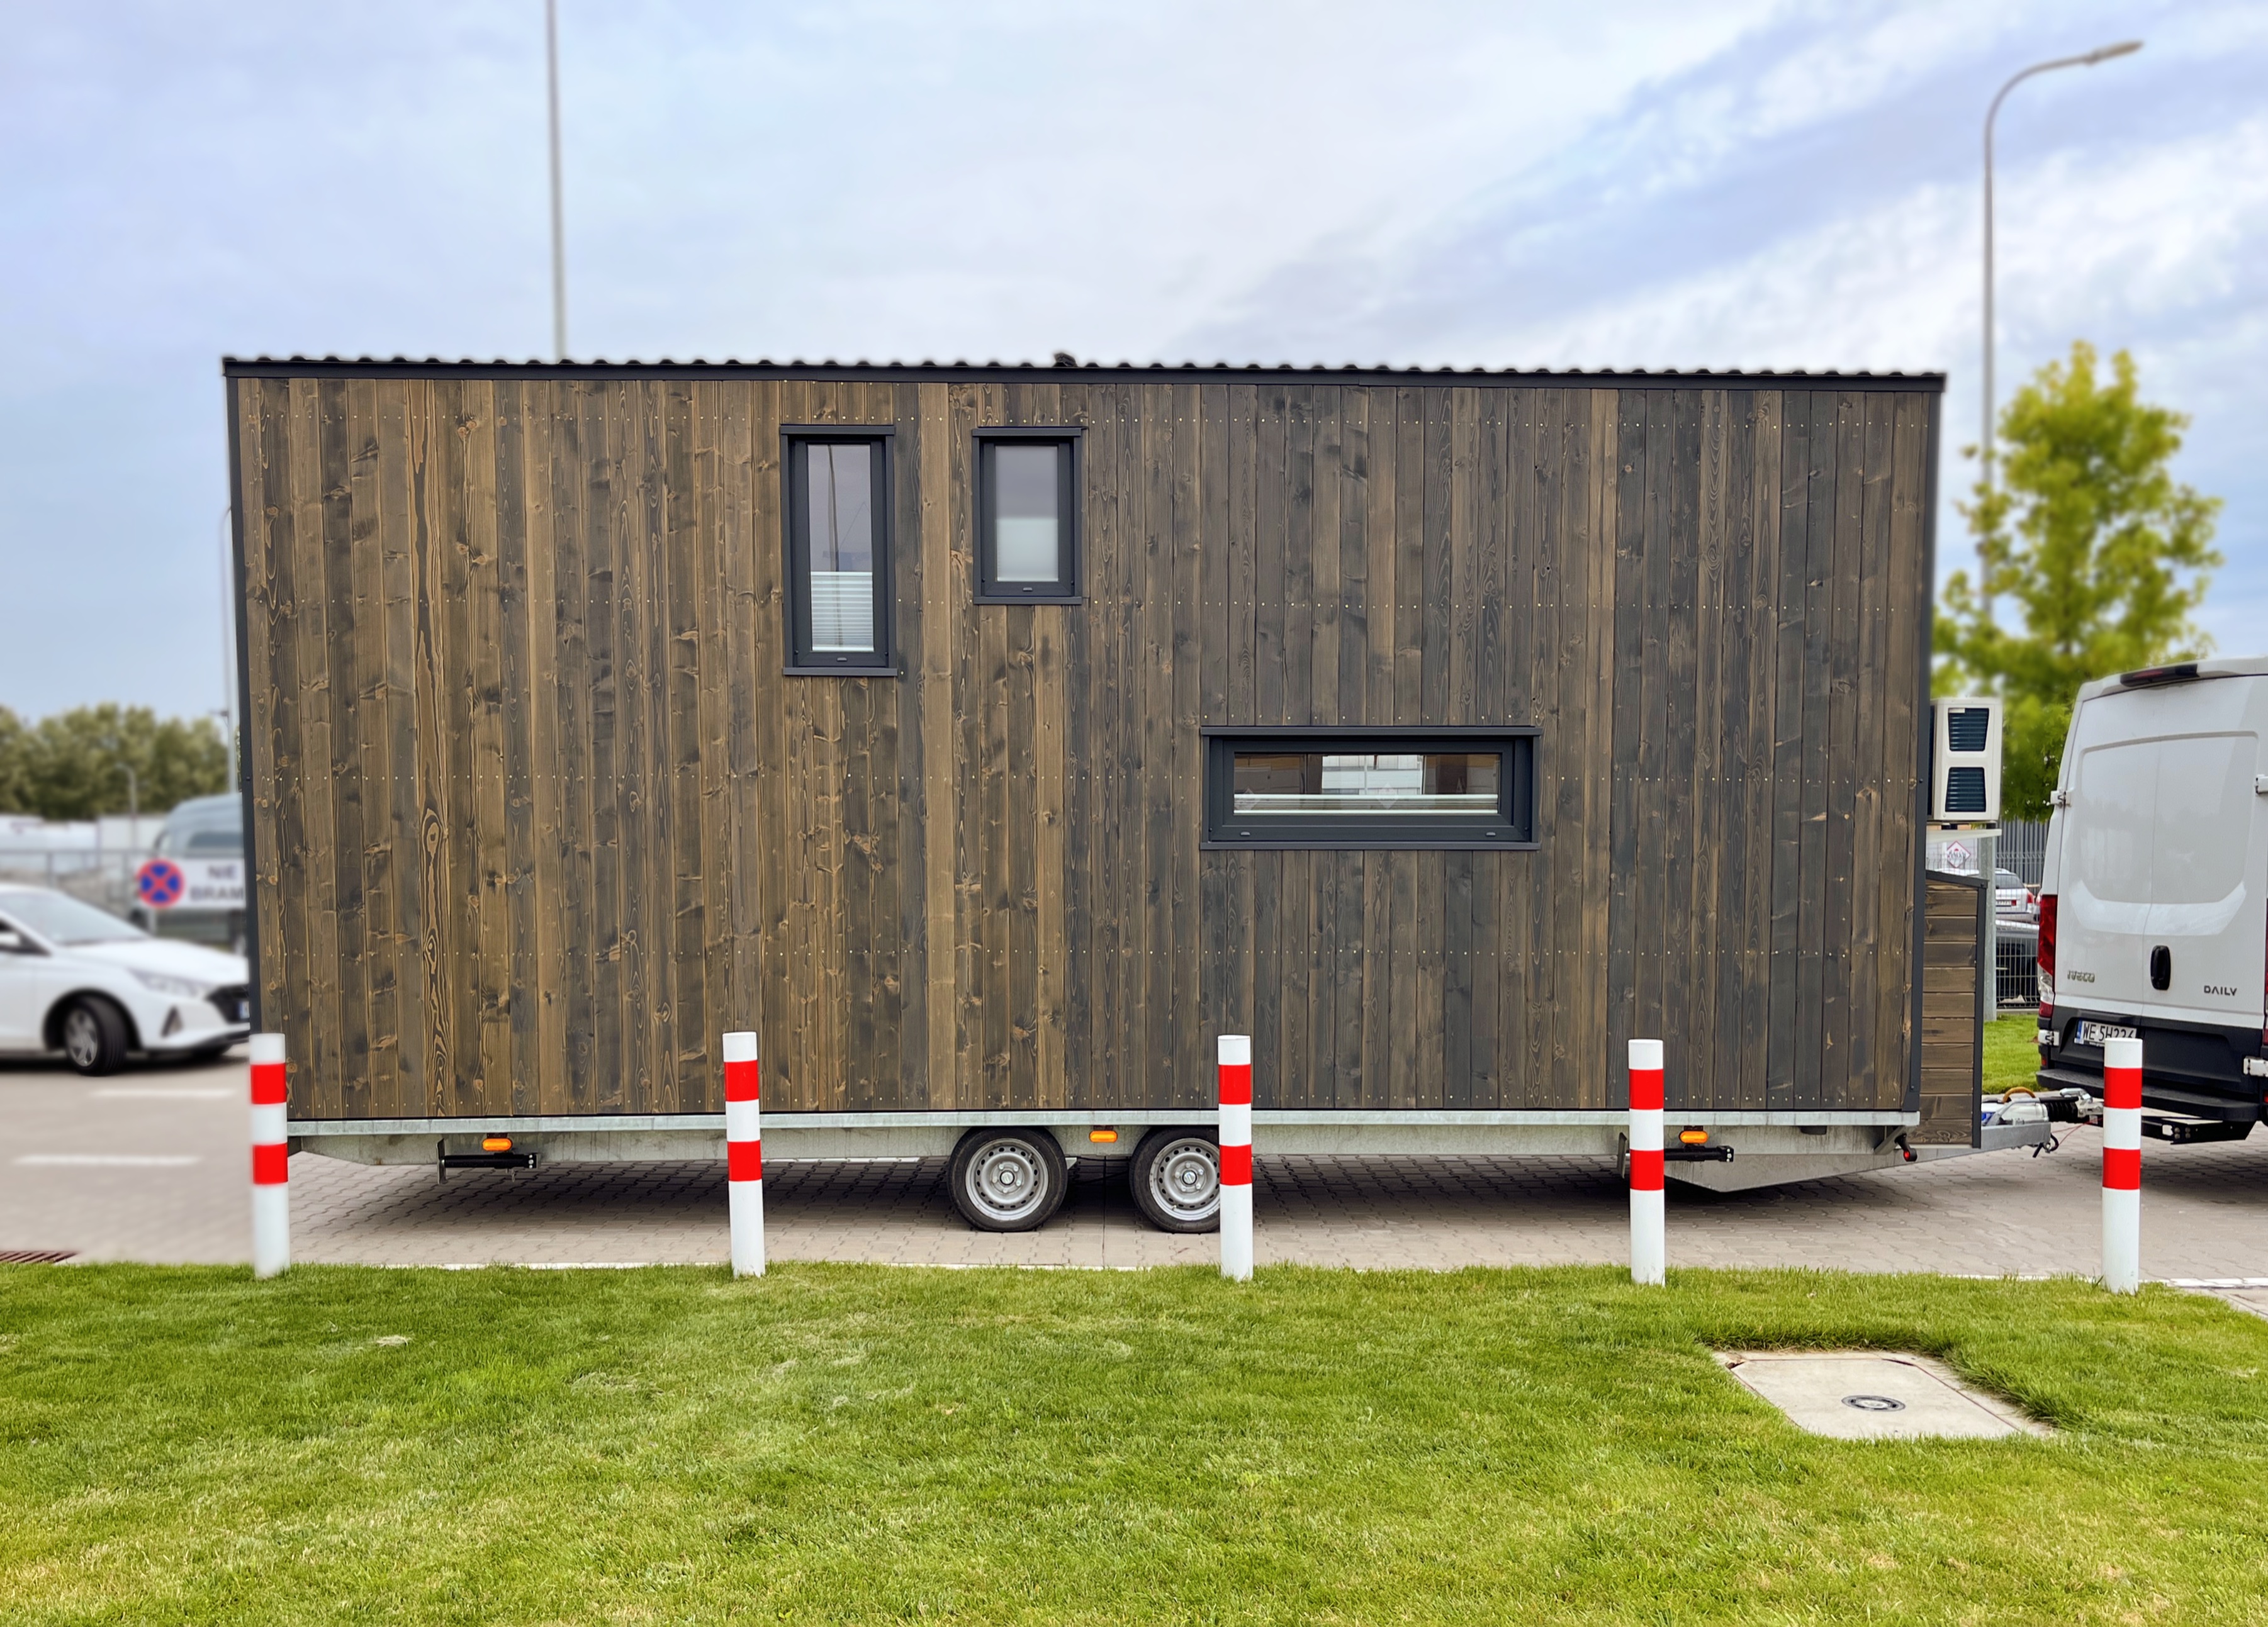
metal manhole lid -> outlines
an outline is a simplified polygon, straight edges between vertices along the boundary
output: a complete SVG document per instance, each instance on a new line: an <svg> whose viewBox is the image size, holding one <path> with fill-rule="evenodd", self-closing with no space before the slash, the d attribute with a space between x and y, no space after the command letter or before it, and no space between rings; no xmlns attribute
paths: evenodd
<svg viewBox="0 0 2268 1627"><path fill-rule="evenodd" d="M1895 1398L1878 1395L1855 1394L1843 1396L1841 1404L1859 1410L1869 1412L1893 1412L1905 1410L1906 1402Z"/></svg>

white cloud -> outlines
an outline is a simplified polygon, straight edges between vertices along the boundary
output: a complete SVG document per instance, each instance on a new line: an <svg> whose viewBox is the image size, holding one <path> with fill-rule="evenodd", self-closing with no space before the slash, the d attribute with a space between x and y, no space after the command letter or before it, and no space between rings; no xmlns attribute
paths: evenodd
<svg viewBox="0 0 2268 1627"><path fill-rule="evenodd" d="M847 5L738 9L563 0L571 328L579 354L1024 357L1054 350L1138 359L1950 367L1947 445L1973 437L1977 311L1976 119L2012 65L2142 32L2143 57L2029 85L2004 123L2002 377L2009 381L2080 334L2137 350L2150 393L2197 412L2188 475L2228 496L2232 564L2214 604L2268 609L2268 473L2255 468L2268 338L2268 126L2257 110L2268 13L2231 4L1915 4L1860 11L1816 0L1519 9L1478 0L1418 4ZM341 11L250 0L217 13L152 5L18 15L0 63L0 138L16 160L0 182L0 323L12 365L0 383L0 568L46 615L0 665L0 702L36 710L114 696L195 710L218 662L209 585L211 526L225 496L215 358L222 350L531 355L549 336L540 9L517 0ZM119 583L179 613L120 615Z"/></svg>

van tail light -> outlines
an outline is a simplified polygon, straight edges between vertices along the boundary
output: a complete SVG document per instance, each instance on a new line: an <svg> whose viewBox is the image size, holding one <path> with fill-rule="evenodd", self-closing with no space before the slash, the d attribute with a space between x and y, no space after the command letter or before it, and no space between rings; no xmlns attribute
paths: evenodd
<svg viewBox="0 0 2268 1627"><path fill-rule="evenodd" d="M2043 893L2039 896L2036 928L2036 959L2040 995L2039 1020L2043 1027L2051 1026L2053 1019L2053 981L2056 967L2058 898L2056 894ZM2264 1027L2268 1027L2268 1012L2264 1012Z"/></svg>

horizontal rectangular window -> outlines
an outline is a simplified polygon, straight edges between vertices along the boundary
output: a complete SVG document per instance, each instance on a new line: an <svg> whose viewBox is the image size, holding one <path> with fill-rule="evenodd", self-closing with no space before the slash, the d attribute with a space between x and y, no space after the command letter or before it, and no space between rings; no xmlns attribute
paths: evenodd
<svg viewBox="0 0 2268 1627"><path fill-rule="evenodd" d="M811 672L888 669L893 662L889 635L887 440L878 437L794 432L786 441L790 669Z"/></svg>
<svg viewBox="0 0 2268 1627"><path fill-rule="evenodd" d="M1061 429L993 428L976 431L976 525L979 544L979 602L1067 601L1077 597L1078 435Z"/></svg>
<svg viewBox="0 0 2268 1627"><path fill-rule="evenodd" d="M1209 731L1207 762L1207 841L1213 844L1300 848L1513 847L1534 843L1534 731L1393 731L1311 729L1293 732Z"/></svg>

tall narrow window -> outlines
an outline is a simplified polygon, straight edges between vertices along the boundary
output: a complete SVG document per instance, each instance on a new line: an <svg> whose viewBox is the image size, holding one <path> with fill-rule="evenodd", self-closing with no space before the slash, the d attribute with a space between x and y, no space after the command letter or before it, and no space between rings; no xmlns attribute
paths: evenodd
<svg viewBox="0 0 2268 1627"><path fill-rule="evenodd" d="M792 672L885 670L892 665L889 613L887 442L882 438L792 431L787 443L789 613Z"/></svg>
<svg viewBox="0 0 2268 1627"><path fill-rule="evenodd" d="M977 518L980 548L978 600L987 602L1064 601L1077 598L1077 434L1062 430L992 429L976 432Z"/></svg>

